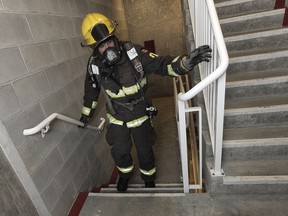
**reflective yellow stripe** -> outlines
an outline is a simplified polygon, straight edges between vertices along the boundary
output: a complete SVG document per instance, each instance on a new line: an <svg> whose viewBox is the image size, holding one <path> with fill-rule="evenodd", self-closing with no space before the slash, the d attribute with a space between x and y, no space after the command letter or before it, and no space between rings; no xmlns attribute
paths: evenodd
<svg viewBox="0 0 288 216"><path fill-rule="evenodd" d="M150 176L154 174L155 172L156 174L156 167L155 167L152 169L147 171L142 169L140 169L140 171L142 174Z"/></svg>
<svg viewBox="0 0 288 216"><path fill-rule="evenodd" d="M82 109L82 114L89 116L91 109L87 107L83 106Z"/></svg>
<svg viewBox="0 0 288 216"><path fill-rule="evenodd" d="M138 84L128 87L122 87L123 90L126 95L131 95L137 93L139 89L140 89Z"/></svg>
<svg viewBox="0 0 288 216"><path fill-rule="evenodd" d="M107 114L107 117L109 121L109 123L119 125L124 125L122 124L125 122L118 120L111 115L109 114Z"/></svg>
<svg viewBox="0 0 288 216"><path fill-rule="evenodd" d="M121 90L117 93L119 94L116 94L109 90L106 90L107 94L112 98L116 98L125 97L125 94L123 90Z"/></svg>
<svg viewBox="0 0 288 216"><path fill-rule="evenodd" d="M97 102L95 101L93 101L92 105L92 109L95 109L97 105Z"/></svg>
<svg viewBox="0 0 288 216"><path fill-rule="evenodd" d="M145 115L145 116L142 117L126 123L127 127L130 128L134 128L139 126L148 119L149 119L149 117Z"/></svg>
<svg viewBox="0 0 288 216"><path fill-rule="evenodd" d="M172 76L177 77L180 75L174 71L170 63L168 66L167 64L168 74L168 75ZM175 58L172 62L176 62L179 58L181 56L179 56Z"/></svg>
<svg viewBox="0 0 288 216"><path fill-rule="evenodd" d="M151 52L150 54L149 52L149 56L153 58L159 57L158 56L158 55L154 53Z"/></svg>
<svg viewBox="0 0 288 216"><path fill-rule="evenodd" d="M128 173L133 171L134 167L134 165L131 166L126 168L122 168L117 166L118 170L123 173Z"/></svg>
<svg viewBox="0 0 288 216"><path fill-rule="evenodd" d="M119 94L116 94L109 90L106 90L107 94L112 98L118 98L125 97L127 95L132 95L136 93L137 93L140 88L139 84L137 82L137 84L127 87L122 87L121 91L120 89L118 93ZM140 82L141 87L145 86L147 83L147 79L145 76Z"/></svg>

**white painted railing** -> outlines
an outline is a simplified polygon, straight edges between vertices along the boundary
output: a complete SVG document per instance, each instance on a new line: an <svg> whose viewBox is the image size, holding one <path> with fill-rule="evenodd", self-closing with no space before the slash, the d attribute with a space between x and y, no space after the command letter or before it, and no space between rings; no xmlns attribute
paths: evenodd
<svg viewBox="0 0 288 216"><path fill-rule="evenodd" d="M214 156L214 166L212 170L214 176L218 176L223 175L221 166L222 156L223 127L224 119L225 86L226 78L226 70L229 64L229 60L226 47L213 0L188 0L191 19L193 28L195 44L196 47L208 44L212 49L212 57L209 63L204 62L199 64L199 68L201 81L191 89L185 93L180 93L178 96L178 126L183 178L184 192L188 193L189 189L202 188L202 185L189 185L187 149L186 120L186 113L196 111L199 113L199 121L201 118L201 107L189 107L187 101L191 99L203 90L203 92L209 130ZM202 136L200 136L203 130L199 126L199 138L202 143ZM199 158L199 164L202 163L200 156Z"/></svg>
<svg viewBox="0 0 288 216"><path fill-rule="evenodd" d="M24 135L31 135L41 132L42 137L44 137L47 132L49 131L50 127L50 123L55 119L59 119L69 123L77 125L83 127L84 125L83 123L79 121L74 119L57 113L53 113L41 122L36 126L32 128L28 129L24 129L23 132ZM101 121L98 127L90 126L92 125L87 125L86 128L98 131L101 131L103 128L105 123L105 119L104 118L100 118Z"/></svg>

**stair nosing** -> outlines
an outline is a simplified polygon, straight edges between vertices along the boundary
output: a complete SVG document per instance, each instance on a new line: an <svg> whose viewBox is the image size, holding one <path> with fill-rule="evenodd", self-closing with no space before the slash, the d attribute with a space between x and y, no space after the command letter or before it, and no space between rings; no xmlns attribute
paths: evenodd
<svg viewBox="0 0 288 216"><path fill-rule="evenodd" d="M167 192L183 190L183 187L171 188L161 188L157 187L153 188L144 188L146 187L138 188L134 188L128 187L127 191L130 192L137 191L135 192L144 191L142 192L149 191L167 191ZM112 192L116 190L117 190L115 186L115 189L114 187L112 188L102 188L101 191L105 191L106 192L112 191Z"/></svg>
<svg viewBox="0 0 288 216"><path fill-rule="evenodd" d="M268 16L279 15L283 14L283 16L285 12L285 8L283 9L271 10L267 11L254 13L246 15L242 15L234 17L224 18L225 19L220 19L220 25L225 24L231 23L239 21L245 21L251 19L264 17Z"/></svg>
<svg viewBox="0 0 288 216"><path fill-rule="evenodd" d="M181 183L156 183L155 186L159 188L166 188L164 187L168 188L179 187L179 186L181 187L184 185ZM144 184L129 184L128 183L129 187L139 188L143 188L144 186ZM117 184L110 184L109 187L116 187Z"/></svg>
<svg viewBox="0 0 288 216"><path fill-rule="evenodd" d="M252 2L255 0L230 0L232 1L228 1L217 3L216 2L215 7L218 8L228 6L240 4L248 2Z"/></svg>
<svg viewBox="0 0 288 216"><path fill-rule="evenodd" d="M240 108L225 109L224 113L224 117L239 115L244 114L246 115L253 114L270 113L282 111L286 111L287 113L288 108L288 104L282 104L280 105L275 105L254 107Z"/></svg>
<svg viewBox="0 0 288 216"><path fill-rule="evenodd" d="M262 175L264 176L259 175L261 176L224 176L223 179L223 184L228 185L234 185L239 184L237 185L248 184L258 184L256 185L263 184L288 184L288 175L274 175L268 176Z"/></svg>
<svg viewBox="0 0 288 216"><path fill-rule="evenodd" d="M260 146L258 147L267 146L275 146L288 145L288 137L282 137L280 138L268 138L250 139L246 139L228 140L223 140L223 148L238 148L251 147Z"/></svg>
<svg viewBox="0 0 288 216"><path fill-rule="evenodd" d="M288 75L282 75L284 76L280 76L270 77L260 78L244 80L234 81L230 81L226 82L226 88L233 88L237 87L254 86L266 84L270 84L277 83L287 82L288 80Z"/></svg>
<svg viewBox="0 0 288 216"><path fill-rule="evenodd" d="M255 61L260 60L264 60L271 59L271 57L275 58L279 58L288 57L288 49L286 50L276 51L261 53L254 54L244 55L233 57L232 56L229 60L230 64L239 63Z"/></svg>
<svg viewBox="0 0 288 216"><path fill-rule="evenodd" d="M131 193L127 192L123 193L115 192L117 193L90 193L87 195L91 197L94 196L112 197L168 197L176 197L185 196L185 195L184 191L183 193Z"/></svg>
<svg viewBox="0 0 288 216"><path fill-rule="evenodd" d="M273 36L278 35L287 34L288 32L288 28L278 28L280 29L267 30L256 32L243 34L232 36L228 36L224 38L225 42L228 43L236 42L246 40L258 38L265 37Z"/></svg>

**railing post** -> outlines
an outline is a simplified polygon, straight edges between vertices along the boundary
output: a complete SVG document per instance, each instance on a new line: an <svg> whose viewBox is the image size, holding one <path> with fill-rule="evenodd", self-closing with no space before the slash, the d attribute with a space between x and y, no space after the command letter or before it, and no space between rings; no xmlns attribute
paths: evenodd
<svg viewBox="0 0 288 216"><path fill-rule="evenodd" d="M224 173L222 169L222 154L223 138L224 118L225 95L225 90L226 74L225 72L216 82L217 82L216 98L217 98L216 111L215 109L216 115L215 135L214 158L214 168L213 172L215 176L220 176L224 175Z"/></svg>
<svg viewBox="0 0 288 216"><path fill-rule="evenodd" d="M186 117L185 108L185 101L178 100L178 106L179 118L178 127L179 141L181 158L182 166L182 171L183 185L184 193L189 193L189 184L188 165L187 144L187 138L186 140L187 135L186 128L186 120L185 115Z"/></svg>

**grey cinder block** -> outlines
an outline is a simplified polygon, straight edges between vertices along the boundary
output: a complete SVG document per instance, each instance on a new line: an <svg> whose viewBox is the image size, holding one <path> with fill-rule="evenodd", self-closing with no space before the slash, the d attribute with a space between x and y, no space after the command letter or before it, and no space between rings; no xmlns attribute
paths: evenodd
<svg viewBox="0 0 288 216"><path fill-rule="evenodd" d="M22 145L29 140L30 140L30 136L25 136L23 135L23 131L24 129L28 129L34 127L45 118L43 111L40 105L41 104L37 104L32 107L32 108L19 113L4 123L5 127L8 132L10 137L14 144L17 149ZM37 115L34 114L37 113Z"/></svg>
<svg viewBox="0 0 288 216"><path fill-rule="evenodd" d="M65 39L61 39L63 40L59 40L50 42L50 44L53 56L56 62L62 62L67 60L71 58L71 52L72 48L69 40Z"/></svg>
<svg viewBox="0 0 288 216"><path fill-rule="evenodd" d="M51 114L56 112L57 113L61 113L62 109L67 106L67 100L65 96L64 92L61 88L59 91L57 91L50 95L41 102L44 111L46 115L47 116L51 115Z"/></svg>
<svg viewBox="0 0 288 216"><path fill-rule="evenodd" d="M1 67L0 74L1 79L0 80L0 84L2 84L12 80L20 77L26 74L28 74L28 72L25 65L19 50L18 48L9 48L5 49L1 49L0 52L0 63Z"/></svg>
<svg viewBox="0 0 288 216"><path fill-rule="evenodd" d="M36 12L37 10L37 6L35 1L27 0L2 0L5 10L9 11L13 11L30 12ZM0 6L1 8L1 3Z"/></svg>
<svg viewBox="0 0 288 216"><path fill-rule="evenodd" d="M59 1L55 0L45 1L47 0L37 0L37 4L40 11L40 12L44 13L55 14L59 14L60 10L60 8Z"/></svg>
<svg viewBox="0 0 288 216"><path fill-rule="evenodd" d="M16 95L11 85L5 85L0 87L0 120L3 121L7 120L9 118L21 110L21 108L16 96Z"/></svg>
<svg viewBox="0 0 288 216"><path fill-rule="evenodd" d="M42 72L28 76L16 81L13 83L16 94L22 107L26 107L31 105L37 101L47 96L51 91L49 84L44 72L42 70Z"/></svg>
<svg viewBox="0 0 288 216"><path fill-rule="evenodd" d="M31 32L30 32L28 24L24 15L12 14L0 14L0 27L1 31L0 36L1 40L0 41L0 47L4 47L16 45L23 44L31 43L33 40Z"/></svg>
<svg viewBox="0 0 288 216"><path fill-rule="evenodd" d="M22 146L21 147L18 151L29 173L31 173L36 169L38 165L44 157L41 153L40 149L36 140L30 140Z"/></svg>
<svg viewBox="0 0 288 216"><path fill-rule="evenodd" d="M54 66L50 68L46 69L46 74L48 78L50 85L51 86L53 90L55 90L64 86L69 80L68 78L67 80L68 75L68 71L67 64L65 63L61 63L61 64Z"/></svg>
<svg viewBox="0 0 288 216"><path fill-rule="evenodd" d="M29 24L35 41L41 41L52 40L60 37L57 31L56 30L55 23L53 17L54 16L47 15L43 15L29 14L31 15L26 15Z"/></svg>
<svg viewBox="0 0 288 216"><path fill-rule="evenodd" d="M49 43L43 43L45 42L41 43L38 43L30 45L28 45L20 47L20 50L23 56L25 62L29 71L32 72L45 68L55 63Z"/></svg>

